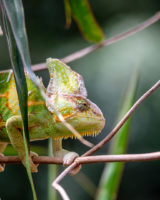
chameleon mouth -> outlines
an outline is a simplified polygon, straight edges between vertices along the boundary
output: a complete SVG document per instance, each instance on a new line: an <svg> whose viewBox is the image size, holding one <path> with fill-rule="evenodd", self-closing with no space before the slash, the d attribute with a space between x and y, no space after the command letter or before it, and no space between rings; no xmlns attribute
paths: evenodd
<svg viewBox="0 0 160 200"><path fill-rule="evenodd" d="M105 123L105 119L104 118L100 118L94 117L93 119L89 118L91 121L90 120L88 125L87 123L86 126L86 127L85 127L81 127L80 124L78 126L74 125L73 126L78 132L82 137L85 136L93 136L93 137L97 136L101 132L104 127ZM59 135L57 134L55 138L59 139L62 138L66 139L69 138L75 139L77 138L76 135L75 135L69 131L65 130L62 135L62 132L61 131L61 135ZM92 120L93 120L94 123L90 124ZM85 131L86 128L87 127L87 128L89 130ZM96 124L95 122L96 120Z"/></svg>
<svg viewBox="0 0 160 200"><path fill-rule="evenodd" d="M105 120L102 113L98 107L96 107L93 103L91 111L82 112L76 113L78 112L69 113L61 112L63 116L67 123L71 124L75 129L81 136L93 136L93 137L98 135L104 127L105 123ZM77 138L75 134L70 131L65 127L61 121L58 116L54 115L54 119L56 123L55 126L56 131L54 137L58 139L59 138L65 138L63 139L72 138Z"/></svg>
<svg viewBox="0 0 160 200"><path fill-rule="evenodd" d="M99 131L88 131L79 133L82 137L85 136L91 136L95 137L102 132L100 131L102 130L97 130ZM73 139L77 139L77 137L73 134L66 134L68 135L58 136L55 138L59 139L63 139L61 138L66 139L70 138Z"/></svg>
<svg viewBox="0 0 160 200"><path fill-rule="evenodd" d="M91 131L81 132L80 135L83 136L91 136L95 137L99 134L101 133L101 129L96 131ZM68 137L75 138L77 137L75 135L72 135Z"/></svg>

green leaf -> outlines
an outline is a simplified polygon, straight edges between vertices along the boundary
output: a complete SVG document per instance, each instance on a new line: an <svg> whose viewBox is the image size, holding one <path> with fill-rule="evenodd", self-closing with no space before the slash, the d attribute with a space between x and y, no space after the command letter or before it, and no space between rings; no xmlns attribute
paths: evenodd
<svg viewBox="0 0 160 200"><path fill-rule="evenodd" d="M57 165L48 165L48 200L56 200L57 198L56 190L52 188L54 187L50 186L52 185L53 180L55 180L57 176ZM52 140L50 137L48 145L48 154L49 156L53 156L52 145Z"/></svg>
<svg viewBox="0 0 160 200"><path fill-rule="evenodd" d="M71 9L70 5L69 0L64 0L65 9L66 21L66 28L69 28L71 24Z"/></svg>
<svg viewBox="0 0 160 200"><path fill-rule="evenodd" d="M78 25L79 28L82 33L83 36L88 40L92 42L99 42L103 40L104 39L104 35L101 29L95 19L92 12L89 4L87 0L68 0L70 4L71 10L72 15Z"/></svg>
<svg viewBox="0 0 160 200"><path fill-rule="evenodd" d="M11 1L9 0L1 0L1 5L3 20L4 27L9 49L10 58L14 73L17 91L19 100L19 104L22 117L23 132L22 130L23 136L25 149L26 159L26 168L28 176L31 186L34 200L36 200L37 199L35 190L31 173L29 163L29 141L28 120L28 113L27 100L28 96L27 87L24 71L24 67L30 71L31 71L31 68L30 58L28 48L27 38L25 30L24 17L22 3L20 0ZM31 72L34 78L35 75Z"/></svg>
<svg viewBox="0 0 160 200"><path fill-rule="evenodd" d="M32 81L34 82L36 86L42 89L41 85L39 81L34 73L31 68L31 63L29 51L28 42L25 25L25 24L22 1L20 0L13 0L15 1L7 0L0 0L4 3L3 4L6 14L8 22L12 31L13 36L15 40L19 54L20 54L22 63L26 70L29 74Z"/></svg>
<svg viewBox="0 0 160 200"><path fill-rule="evenodd" d="M19 101L20 108L23 122L23 127L26 134L26 136L28 144L29 144L29 139L28 124L27 109L28 111L27 104L27 86L24 72L22 63L21 58L17 49L17 47L9 25L6 14L5 15L5 11L2 7L3 11L4 26L8 44L10 57L12 66L13 68L15 79L17 90Z"/></svg>
<svg viewBox="0 0 160 200"><path fill-rule="evenodd" d="M124 166L124 163L112 163L106 164L103 172L101 178L101 180L96 200L115 200L117 196L118 188L121 178ZM128 141L129 132L131 123L131 118L130 118L119 131L113 139L112 139L110 148L109 153L112 154L123 154L126 152ZM134 102L136 91L138 80L138 76L136 72L134 76L133 74L132 80L131 80L127 91L125 96L124 101L119 113L118 120L119 121L130 108Z"/></svg>

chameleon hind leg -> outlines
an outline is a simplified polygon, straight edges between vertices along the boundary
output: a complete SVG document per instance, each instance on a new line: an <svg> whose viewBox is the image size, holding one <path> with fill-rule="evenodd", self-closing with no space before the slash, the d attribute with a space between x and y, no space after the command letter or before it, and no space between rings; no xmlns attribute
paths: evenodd
<svg viewBox="0 0 160 200"><path fill-rule="evenodd" d="M7 143L0 143L0 157L4 156L3 155L2 153L3 153L7 145ZM0 166L0 172L3 172L5 167L5 164L1 163Z"/></svg>
<svg viewBox="0 0 160 200"><path fill-rule="evenodd" d="M14 116L8 119L6 123L6 127L10 141L11 143L18 153L19 156L24 166L26 167L25 149L24 144L22 133L22 119L20 115L16 115L18 116ZM37 156L37 154L33 152L30 152L29 159L29 163L31 171L32 172L37 172L37 167L38 165L33 163L32 158L33 156ZM29 125L31 125L32 121L32 117L29 117Z"/></svg>
<svg viewBox="0 0 160 200"><path fill-rule="evenodd" d="M53 153L54 157L61 158L63 161L63 165L66 166L70 165L75 159L76 158L79 156L76 152L71 152L62 148L62 139L54 139L52 138ZM76 168L72 170L70 174L73 175L74 175L79 172L79 171L81 167L82 166L80 166L76 167Z"/></svg>

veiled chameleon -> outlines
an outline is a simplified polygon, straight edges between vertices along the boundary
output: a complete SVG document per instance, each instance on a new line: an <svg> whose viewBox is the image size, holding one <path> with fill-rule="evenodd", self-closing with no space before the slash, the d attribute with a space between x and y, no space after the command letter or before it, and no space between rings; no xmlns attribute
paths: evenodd
<svg viewBox="0 0 160 200"><path fill-rule="evenodd" d="M49 70L50 80L47 89L44 88L48 100L53 103L58 112L62 114L65 120L73 126L82 136L87 135L95 135L99 133L104 126L105 122L103 115L99 108L93 103L86 98L87 94L82 77L77 73L73 71L66 65L57 59L48 58L47 61L47 66ZM62 158L65 164L70 164L78 154L74 152L70 152L62 148L62 144L61 140L64 138L75 137L72 132L69 131L59 119L52 109L43 99L40 92L30 79L28 74L26 72L26 76L28 91L28 112L29 128L30 140L42 140L50 137L53 141L53 156ZM0 153L2 153L8 143L11 143L16 150L23 164L25 165L25 156L24 145L22 135L22 120L20 112L14 77L13 73L12 72L0 73ZM33 153L31 151L30 156L30 167L32 172L37 172L37 166L32 161L32 157ZM0 165L0 172L4 169L3 165Z"/></svg>

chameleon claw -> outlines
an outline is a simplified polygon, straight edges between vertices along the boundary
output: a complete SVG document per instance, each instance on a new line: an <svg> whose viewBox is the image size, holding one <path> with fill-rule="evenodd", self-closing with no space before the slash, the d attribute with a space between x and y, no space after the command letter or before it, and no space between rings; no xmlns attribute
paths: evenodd
<svg viewBox="0 0 160 200"><path fill-rule="evenodd" d="M0 172L3 172L5 168L5 164L3 163L1 163L0 166ZM5 156L1 153L0 152L0 157L4 157Z"/></svg>

